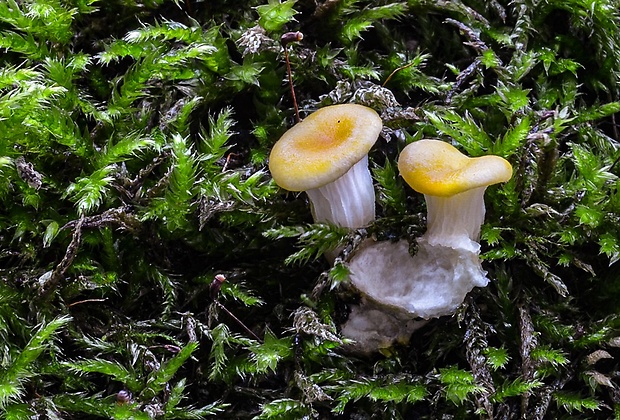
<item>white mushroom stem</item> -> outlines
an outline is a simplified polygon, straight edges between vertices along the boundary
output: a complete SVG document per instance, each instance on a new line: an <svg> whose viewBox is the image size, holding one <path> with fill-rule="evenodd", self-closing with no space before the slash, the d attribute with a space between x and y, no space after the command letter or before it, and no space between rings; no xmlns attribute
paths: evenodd
<svg viewBox="0 0 620 420"><path fill-rule="evenodd" d="M427 210L427 231L422 238L430 245L437 246L446 246L456 249L460 248L477 253L480 248L479 244L480 230L485 217L484 194L487 187L479 187L447 197L425 195Z"/></svg>
<svg viewBox="0 0 620 420"><path fill-rule="evenodd" d="M484 287L489 282L479 260L479 244L480 228L485 216L484 199L485 187L479 187L448 197L425 195L427 206L427 231L418 241L417 253L411 257L409 253L409 243L404 240L396 242L377 242L367 241L351 260L349 266L351 283L362 293L363 298L359 307L355 307L342 329L343 335L356 341L359 349L363 351L374 351L410 335L416 324L411 322L417 317L427 319L452 314L474 287Z"/></svg>
<svg viewBox="0 0 620 420"><path fill-rule="evenodd" d="M306 191L311 202L312 214L315 222L328 222L342 227L353 228L359 228L367 225L375 219L375 196L372 178L368 166L368 157L365 156L341 177L330 183L318 188Z"/></svg>

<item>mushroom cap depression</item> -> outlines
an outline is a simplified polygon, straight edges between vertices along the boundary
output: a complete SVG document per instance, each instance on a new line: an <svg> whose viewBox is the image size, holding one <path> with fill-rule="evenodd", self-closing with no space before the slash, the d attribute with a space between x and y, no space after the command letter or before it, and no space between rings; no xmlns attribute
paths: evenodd
<svg viewBox="0 0 620 420"><path fill-rule="evenodd" d="M287 131L274 146L270 155L269 167L274 181L281 187L290 191L304 191L320 187L334 181L343 175L367 154L376 141L382 128L382 122L379 116L373 109L358 104L342 104L325 107L313 113Z"/></svg>
<svg viewBox="0 0 620 420"><path fill-rule="evenodd" d="M509 162L498 156L491 155L472 158L466 156L450 144L439 140L423 139L407 145L401 152L398 163L399 171L407 183L415 190L426 195L445 197L451 196L472 189L508 181L512 175L512 167Z"/></svg>

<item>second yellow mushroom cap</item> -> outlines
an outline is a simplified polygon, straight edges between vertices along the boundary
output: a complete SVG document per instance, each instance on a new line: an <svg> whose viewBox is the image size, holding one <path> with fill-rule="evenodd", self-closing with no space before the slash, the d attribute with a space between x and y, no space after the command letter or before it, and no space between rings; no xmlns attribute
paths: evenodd
<svg viewBox="0 0 620 420"><path fill-rule="evenodd" d="M508 181L512 175L512 167L509 162L498 156L493 155L471 158L466 156L453 146L443 141L431 139L424 139L409 144L402 150L398 162L398 167L401 175L410 186L416 191L427 195L448 197L471 189Z"/></svg>

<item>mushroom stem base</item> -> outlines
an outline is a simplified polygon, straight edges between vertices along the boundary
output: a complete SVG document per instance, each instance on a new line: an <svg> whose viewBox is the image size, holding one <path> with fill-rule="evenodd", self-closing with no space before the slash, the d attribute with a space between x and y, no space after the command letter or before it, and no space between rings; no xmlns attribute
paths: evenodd
<svg viewBox="0 0 620 420"><path fill-rule="evenodd" d="M423 237L418 242L418 251L413 257L409 253L409 243L404 240L396 242L368 242L351 260L349 265L351 285L362 293L363 301L373 302L375 309L386 313L383 317L374 316L369 317L359 309L354 309L342 329L344 335L358 342L359 347L365 351L373 351L372 347L402 340L402 336L409 334L412 330L407 321L412 321L418 318L428 319L453 314L469 292L475 287L484 287L489 282L481 265L477 253L467 249L431 244ZM395 324L392 319L400 320Z"/></svg>

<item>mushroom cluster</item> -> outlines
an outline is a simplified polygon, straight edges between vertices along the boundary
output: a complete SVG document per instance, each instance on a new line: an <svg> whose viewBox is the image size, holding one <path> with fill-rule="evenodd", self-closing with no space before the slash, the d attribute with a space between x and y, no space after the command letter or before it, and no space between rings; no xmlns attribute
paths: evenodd
<svg viewBox="0 0 620 420"><path fill-rule="evenodd" d="M421 140L407 145L400 154L398 165L401 175L412 188L425 196L427 211L427 232L417 240L418 248L416 254L410 257L408 241L403 240L396 242L378 242L367 244L349 262L350 280L353 286L362 292L363 297L360 306L354 309L342 330L344 335L355 340L362 349L373 349L389 346L395 340L405 340L418 325L416 318L429 319L453 313L473 288L486 286L489 281L479 259L479 236L485 213L484 192L489 185L507 181L512 177L512 166L499 156L467 157L450 144L437 140ZM383 308L383 315L377 316L376 308Z"/></svg>
<svg viewBox="0 0 620 420"><path fill-rule="evenodd" d="M512 166L499 156L467 157L450 144L439 140L420 140L407 145L400 154L398 167L402 177L416 191L424 194L427 208L427 231L417 242L417 252L412 257L407 240L377 242L368 238L349 261L350 283L362 296L360 303L352 307L347 321L342 327L343 335L354 340L361 351L371 351L390 346L395 341L407 341L414 330L429 319L453 313L473 287L485 287L489 281L479 259L479 236L485 213L484 194L487 186L509 180L512 175ZM361 228L375 219L375 197L372 178L368 169L368 153L382 129L381 119L374 110L361 105L347 104L322 108L288 130L274 146L270 156L270 170L276 183L289 191L306 191L315 222L329 222L343 227ZM325 256L332 262L340 250L333 250Z"/></svg>

